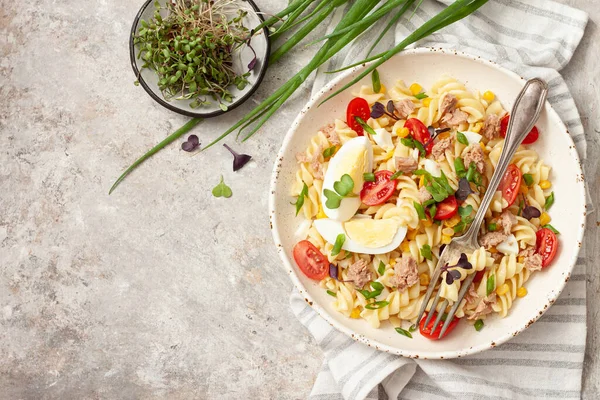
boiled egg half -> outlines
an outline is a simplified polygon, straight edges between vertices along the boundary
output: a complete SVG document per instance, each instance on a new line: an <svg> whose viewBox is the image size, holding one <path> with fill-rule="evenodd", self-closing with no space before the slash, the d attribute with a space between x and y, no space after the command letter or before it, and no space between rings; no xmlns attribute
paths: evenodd
<svg viewBox="0 0 600 400"><path fill-rule="evenodd" d="M339 234L345 234L345 239L342 249L350 252L366 254L383 254L394 250L399 247L406 235L407 231L407 227L400 224L398 220L394 218L382 219L378 220L357 216L345 222L331 219L319 219L314 221L314 226L322 237L329 243L334 244Z"/></svg>
<svg viewBox="0 0 600 400"><path fill-rule="evenodd" d="M363 136L354 138L346 142L330 160L323 182L323 191L321 194L321 201L324 213L330 218L339 221L346 221L353 217L359 208L361 203L359 195L364 183L364 173L372 172L373 166L373 151L371 143L367 137ZM351 195L342 198L341 202L338 208L332 209L327 207L327 198L325 195L325 188L334 192L334 183L341 180L341 178L344 174L348 174L352 178L354 185Z"/></svg>

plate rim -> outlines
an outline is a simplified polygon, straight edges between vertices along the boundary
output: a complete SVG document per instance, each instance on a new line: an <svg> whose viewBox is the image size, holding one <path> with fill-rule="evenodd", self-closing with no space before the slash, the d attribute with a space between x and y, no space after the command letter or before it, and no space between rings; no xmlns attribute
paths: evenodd
<svg viewBox="0 0 600 400"><path fill-rule="evenodd" d="M581 159L574 142L566 126L551 104L547 100L545 105L546 111L555 115L561 125L557 128L567 136L571 148L575 149L574 155L577 166L577 175L582 179L577 179L584 212L580 218L579 231L576 239L578 245L568 267L566 277L547 293L547 301L544 307L537 312L533 318L517 329L502 336L488 344L484 344L459 350L435 351L409 351L385 344L356 332L335 320L324 308L315 301L299 279L284 250L277 226L275 205L277 196L276 188L284 154L287 149L292 138L295 134L300 123L310 109L317 105L317 100L329 91L341 81L365 68L369 63L365 63L345 71L326 84L322 89L311 97L294 120L283 140L273 167L269 189L270 193L268 203L270 227L277 252L295 287L303 297L306 303L334 328L356 341L386 352L410 358L427 359L442 359L457 358L482 352L500 345L521 333L542 317L561 294L570 278L577 261L582 244L583 236L585 232L587 209L587 197ZM405 50L393 57L403 57L414 55L433 53L439 53L450 57L454 56L477 62L496 69L512 78L525 83L525 78L493 61L458 50L440 48L421 47Z"/></svg>

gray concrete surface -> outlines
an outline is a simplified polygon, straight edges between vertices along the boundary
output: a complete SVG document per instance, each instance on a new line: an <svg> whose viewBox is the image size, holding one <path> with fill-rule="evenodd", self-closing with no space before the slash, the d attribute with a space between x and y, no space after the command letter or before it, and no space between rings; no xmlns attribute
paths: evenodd
<svg viewBox="0 0 600 400"><path fill-rule="evenodd" d="M127 46L130 24L142 1L0 0L0 399L235 398L305 399L321 365L321 352L287 307L291 283L279 265L271 240L267 216L267 187L274 157L286 129L308 97L308 89L299 90L255 138L244 144L227 143L254 156L253 163L234 175L231 157L221 146L194 158L180 151L178 143L161 152L130 177L110 198L107 193L112 181L135 158L187 120L158 106L133 81ZM583 44L564 73L577 101L590 143L587 167L595 203L600 206L600 181L597 176L599 117L599 10L593 0L569 0L571 4L592 14ZM590 263L588 283L588 343L584 377L584 398L598 399L600 369L598 331L600 271ZM269 77L256 95L259 100L305 62L313 50L303 48L269 71ZM250 105L194 130L205 144L248 110ZM591 215L585 242L592 261L600 256L596 215ZM229 200L212 198L210 191L222 173L235 194ZM278 9L283 1L258 1L266 12Z"/></svg>

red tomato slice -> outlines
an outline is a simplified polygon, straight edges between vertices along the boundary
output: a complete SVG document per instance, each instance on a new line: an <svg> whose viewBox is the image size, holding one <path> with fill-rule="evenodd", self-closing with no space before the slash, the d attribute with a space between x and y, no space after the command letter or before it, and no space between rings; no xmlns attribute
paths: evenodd
<svg viewBox="0 0 600 400"><path fill-rule="evenodd" d="M516 199L521 186L522 176L521 170L514 164L510 164L501 182L500 187L503 196L507 201L509 207L514 203Z"/></svg>
<svg viewBox="0 0 600 400"><path fill-rule="evenodd" d="M477 283L481 282L482 279L485 274L486 270L484 269L485 270L478 271L475 276L473 282Z"/></svg>
<svg viewBox="0 0 600 400"><path fill-rule="evenodd" d="M363 203L369 206L375 206L386 202L393 194L396 188L396 181L390 181L390 177L393 175L391 171L383 170L375 173L375 182L365 182L360 193L360 198Z"/></svg>
<svg viewBox="0 0 600 400"><path fill-rule="evenodd" d="M295 261L303 273L310 279L321 280L328 276L329 272L329 263L327 258L310 242L305 240L299 242L294 246L293 255Z"/></svg>
<svg viewBox="0 0 600 400"><path fill-rule="evenodd" d="M420 333L425 337L431 340L436 340L440 339L439 335L444 324L443 320L439 323L435 331L431 332L431 327L432 329L434 323L437 318L437 313L434 313L428 325L425 327L425 321L427 317L427 313L426 312L420 322L419 327ZM456 316L450 323L445 333L442 338L447 336L455 327L458 324L459 320Z"/></svg>
<svg viewBox="0 0 600 400"><path fill-rule="evenodd" d="M431 152L434 144L431 140L431 135L428 129L419 119L415 118L410 118L405 122L404 127L408 129L413 137L417 140L424 145L427 143L429 143L426 148L427 153Z"/></svg>
<svg viewBox="0 0 600 400"><path fill-rule="evenodd" d="M437 210L434 218L438 220L443 220L448 219L456 215L458 208L458 204L455 196L451 195L443 201L437 204Z"/></svg>
<svg viewBox="0 0 600 400"><path fill-rule="evenodd" d="M554 232L547 228L543 228L536 232L536 252L541 255L542 259L542 268L547 267L551 262L555 256L558 248L558 240Z"/></svg>
<svg viewBox="0 0 600 400"><path fill-rule="evenodd" d="M531 144L535 142L536 142L539 137L539 132L536 126L534 126L523 141L522 144ZM506 137L506 135L508 127L509 119L509 115L507 114L502 118L500 128L500 132L502 137Z"/></svg>
<svg viewBox="0 0 600 400"><path fill-rule="evenodd" d="M352 129L360 136L364 136L364 130L362 126L356 121L354 117L359 117L366 122L370 117L370 108L368 103L365 99L357 97L351 100L348 105L347 110L347 125Z"/></svg>

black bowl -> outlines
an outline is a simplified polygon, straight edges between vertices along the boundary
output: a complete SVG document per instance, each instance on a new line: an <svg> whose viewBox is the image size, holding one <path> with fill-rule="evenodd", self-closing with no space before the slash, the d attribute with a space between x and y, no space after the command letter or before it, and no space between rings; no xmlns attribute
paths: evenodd
<svg viewBox="0 0 600 400"><path fill-rule="evenodd" d="M249 83L242 91L234 87L230 90L234 94L233 103L226 103L228 111L223 111L216 102L196 108L188 106L193 100L173 100L166 101L158 87L158 76L156 72L147 68L142 70L143 60L137 60L137 51L134 41L134 37L138 30L141 19L149 20L154 14L154 0L147 0L137 14L132 26L129 45L131 64L135 75L140 84L151 97L160 104L170 110L186 116L201 118L206 118L220 115L237 107L249 98L260 84L267 70L270 51L269 31L266 27L262 29L262 34L255 35L252 39L252 47L256 52L257 62L248 79ZM245 25L250 29L259 25L263 20L260 10L252 0L238 0L241 7L243 3L249 5ZM251 50L246 47L234 59L234 67L241 72L247 71L247 65L254 56ZM161 5L170 0L160 0Z"/></svg>

